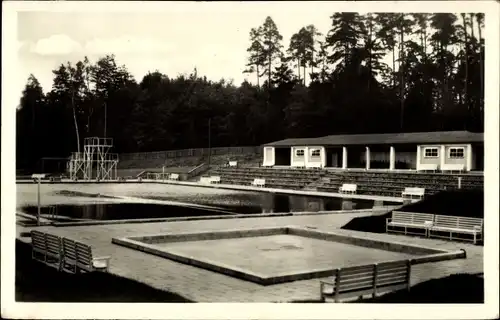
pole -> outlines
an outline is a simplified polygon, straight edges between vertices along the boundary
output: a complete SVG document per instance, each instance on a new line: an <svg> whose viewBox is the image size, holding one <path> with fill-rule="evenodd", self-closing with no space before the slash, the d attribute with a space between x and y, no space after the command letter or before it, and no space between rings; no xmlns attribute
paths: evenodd
<svg viewBox="0 0 500 320"><path fill-rule="evenodd" d="M459 177L458 178L458 189L461 189L461 179L463 178Z"/></svg>
<svg viewBox="0 0 500 320"><path fill-rule="evenodd" d="M209 118L208 125L208 147L209 151L208 160L208 165L210 165L211 155L211 118Z"/></svg>
<svg viewBox="0 0 500 320"><path fill-rule="evenodd" d="M162 169L162 179L164 183L165 177L165 166L163 166Z"/></svg>
<svg viewBox="0 0 500 320"><path fill-rule="evenodd" d="M40 217L41 209L40 192L41 178L38 178L37 203L37 226L41 225L40 224Z"/></svg>

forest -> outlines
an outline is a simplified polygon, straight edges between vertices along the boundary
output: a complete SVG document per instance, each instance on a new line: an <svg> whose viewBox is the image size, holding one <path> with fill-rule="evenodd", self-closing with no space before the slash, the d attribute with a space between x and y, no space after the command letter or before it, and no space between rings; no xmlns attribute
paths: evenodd
<svg viewBox="0 0 500 320"><path fill-rule="evenodd" d="M289 39L284 39L272 18L267 16L263 24L249 30L248 50L240 53L248 58L245 72L254 80L236 85L224 79L217 81L210 80L196 71L173 78L158 71L147 73L139 83L123 65L118 65L112 52L92 63L85 57L80 61L62 63L53 73L52 89L45 93L36 77L31 75L27 81L16 115L16 156L18 169L32 169L42 157L68 157L71 152L83 151L83 138L92 136L113 137L117 153L154 151L206 147L216 147L257 145L289 137L311 137L334 134L463 130L483 132L484 125L484 14L478 13L413 13L332 13L330 30L323 34L313 24L305 25Z"/></svg>

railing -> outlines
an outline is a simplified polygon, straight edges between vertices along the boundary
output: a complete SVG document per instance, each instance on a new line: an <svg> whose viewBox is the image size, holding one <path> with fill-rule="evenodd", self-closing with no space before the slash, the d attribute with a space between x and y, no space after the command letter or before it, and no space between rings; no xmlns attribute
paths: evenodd
<svg viewBox="0 0 500 320"><path fill-rule="evenodd" d="M208 164L204 163L202 163L188 172L186 176L187 179L189 179L198 175L208 170L209 170L210 166Z"/></svg>
<svg viewBox="0 0 500 320"><path fill-rule="evenodd" d="M128 153L120 154L120 160L138 160L161 159L177 158L186 157L191 157L208 156L209 154L214 155L220 155L231 154L236 155L253 153L258 154L262 154L262 147L259 146L255 147L250 147L232 147L210 148L187 149L166 151L150 152L132 153Z"/></svg>

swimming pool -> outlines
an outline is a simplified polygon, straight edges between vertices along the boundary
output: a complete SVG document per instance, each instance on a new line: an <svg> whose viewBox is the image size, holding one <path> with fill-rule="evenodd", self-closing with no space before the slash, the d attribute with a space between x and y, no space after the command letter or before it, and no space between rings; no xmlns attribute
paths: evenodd
<svg viewBox="0 0 500 320"><path fill-rule="evenodd" d="M113 220L178 217L191 217L213 215L251 214L272 213L329 211L347 209L369 209L373 207L375 201L369 200L346 200L339 198L289 195L272 193L228 190L189 186L148 184L81 184L77 185L67 184L42 185L41 192L42 217L56 221L89 220ZM36 185L23 184L17 186L17 205L20 211L30 214L37 214L37 193Z"/></svg>

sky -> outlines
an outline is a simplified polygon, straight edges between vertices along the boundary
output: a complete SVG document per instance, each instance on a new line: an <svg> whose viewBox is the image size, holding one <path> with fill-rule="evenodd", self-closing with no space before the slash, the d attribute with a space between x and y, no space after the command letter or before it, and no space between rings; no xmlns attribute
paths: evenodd
<svg viewBox="0 0 500 320"><path fill-rule="evenodd" d="M73 64L87 56L92 62L107 54L114 54L119 64L124 64L139 83L148 72L159 71L171 77L192 72L196 66L198 74L216 82L222 78L239 84L246 79L255 83L255 74L243 74L248 55L246 50L250 44L249 37L250 29L262 25L267 16L271 16L283 37L282 45L287 50L291 36L304 26L313 24L325 35L331 27L331 14L340 11L356 11L360 13L369 12L370 6L351 3L343 6L335 2L256 2L221 2L217 3L183 2L144 3L139 7L130 8L127 2L107 8L95 2L69 8L70 2L60 2L48 9L19 11L17 17L17 56L18 60L17 77L13 86L20 97L29 75L34 74L46 92L50 91L53 78L52 70L70 60ZM393 11L394 7L389 6L385 11Z"/></svg>
<svg viewBox="0 0 500 320"><path fill-rule="evenodd" d="M161 72L173 77L183 73L191 73L196 66L199 75L205 75L210 80L233 79L237 85L247 78L252 81L254 76L242 73L245 68L250 28L261 26L268 15L272 17L284 39L283 44L286 50L292 34L308 24L313 24L324 33L328 31L331 23L329 17L335 10L312 10L300 13L300 19L294 13L276 6L263 10L232 12L225 10L202 10L195 7L187 8L184 13L177 10L168 11L168 2L166 2L167 11L159 13L151 12L145 13L123 12L114 13L90 12L21 12L18 17L18 32L20 72L22 81L20 88L21 92L30 73L34 74L42 84L44 91L49 91L52 83L52 70L62 63L69 61L75 62L87 56L92 62L107 54L115 54L117 62L125 65L138 82L144 75L157 69Z"/></svg>

